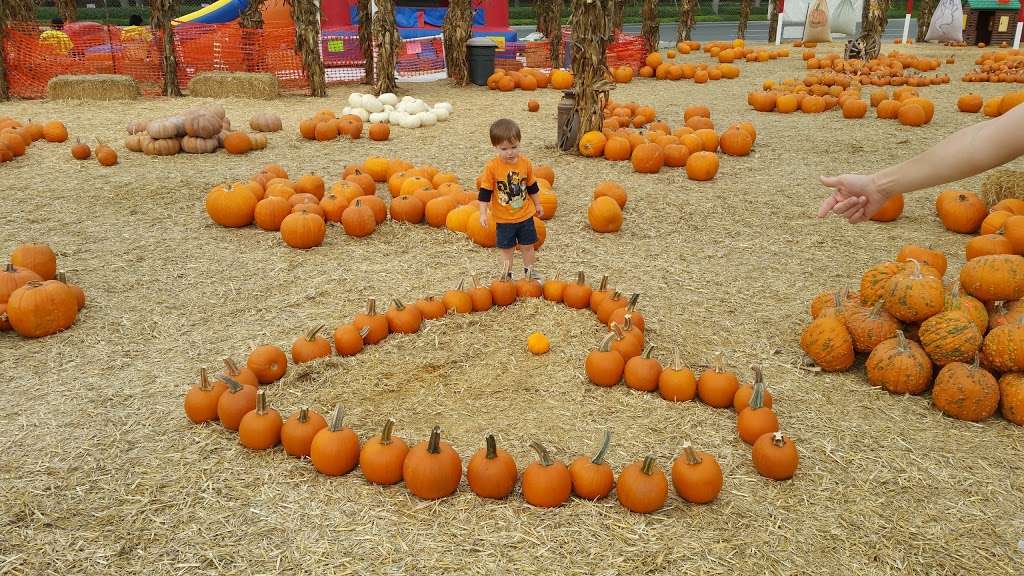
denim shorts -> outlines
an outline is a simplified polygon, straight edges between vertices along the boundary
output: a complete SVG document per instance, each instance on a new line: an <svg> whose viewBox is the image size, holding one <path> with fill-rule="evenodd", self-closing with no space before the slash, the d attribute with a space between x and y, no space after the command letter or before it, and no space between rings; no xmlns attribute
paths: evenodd
<svg viewBox="0 0 1024 576"><path fill-rule="evenodd" d="M538 240L536 229L532 217L523 221L515 223L496 223L496 244L498 248L504 249L513 248L517 243L521 245L534 245Z"/></svg>

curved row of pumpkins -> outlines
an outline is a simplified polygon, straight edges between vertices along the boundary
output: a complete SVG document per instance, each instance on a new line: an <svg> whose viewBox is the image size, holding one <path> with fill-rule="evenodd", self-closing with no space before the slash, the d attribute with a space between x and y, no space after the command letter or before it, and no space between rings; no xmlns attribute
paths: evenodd
<svg viewBox="0 0 1024 576"><path fill-rule="evenodd" d="M664 167L684 167L689 179L705 182L714 178L719 168L718 150L733 156L745 156L749 154L756 139L756 130L750 122L734 123L720 135L715 132L710 110L705 106L689 106L684 111L684 125L673 130L667 123L655 121L655 110L650 106L631 107L632 103L620 106L610 101L611 112L607 108L602 130L585 132L581 137L578 148L583 157L600 157L614 161L630 161L636 173L657 173ZM627 126L640 126L645 131L641 132Z"/></svg>
<svg viewBox="0 0 1024 576"><path fill-rule="evenodd" d="M1005 51L987 52L980 55L975 61L976 67L963 75L962 82L987 82L1020 83L1024 82L1024 54L1018 49Z"/></svg>
<svg viewBox="0 0 1024 576"><path fill-rule="evenodd" d="M872 84L879 86L891 85L898 86L905 84L916 87L950 83L948 75L937 75L933 77L923 76L917 73L935 70L941 66L941 61L937 59L920 57L895 51L883 56L866 61L859 59L843 59L838 53L830 53L818 57L813 50L805 50L802 55L806 68L810 70L826 70L845 76L851 81L856 81L864 85ZM945 61L952 65L956 60L951 56Z"/></svg>
<svg viewBox="0 0 1024 576"><path fill-rule="evenodd" d="M35 122L30 119L24 123L8 116L1 116L0 121L0 163L11 161L25 154L33 143L40 140L55 143L65 142L68 138L68 131L64 124L56 119L43 123Z"/></svg>
<svg viewBox="0 0 1024 576"><path fill-rule="evenodd" d="M860 119L865 117L870 106L875 108L877 118L898 120L903 126L921 126L930 123L934 114L934 104L931 100L921 97L915 88L901 85L890 94L885 88L878 88L871 93L869 102L861 99L861 87L858 82L838 84L835 78L828 77L808 76L800 84L790 79L777 86L771 80L764 81L763 90L748 93L747 102L755 111L764 112L792 113L798 111L805 113L819 113L838 108L845 119Z"/></svg>
<svg viewBox="0 0 1024 576"><path fill-rule="evenodd" d="M986 255L970 259L961 270L958 279L945 288L942 279L946 270L946 256L941 252L910 244L902 248L894 261L880 263L863 273L859 291L823 292L811 301L812 322L802 331L801 348L824 371L846 371L853 366L857 353L868 353L865 364L868 382L895 394L921 394L931 388L932 403L946 415L969 421L982 421L1001 407L1004 418L1024 426L1024 344L1024 307L1016 302L1024 296L1024 257L1013 255Z"/></svg>
<svg viewBox="0 0 1024 576"><path fill-rule="evenodd" d="M642 315L635 310L636 299L613 308L608 301L622 296L607 289L606 279L597 291L584 283L582 271L574 284L552 279L543 286L535 280L496 280L488 287L450 290L440 300L429 296L408 307L397 301L384 313L379 313L372 298L365 312L334 331L333 343L319 334L323 325L296 339L291 350L293 363L303 363L333 355L352 356L392 334L418 333L423 322L453 313L481 312L514 303L518 298L543 298L579 309L598 310L599 321L605 312L612 328L603 345L615 347L592 353L586 360L587 375L600 386L613 386L624 376L629 387L651 390L650 381L665 382L662 393L667 399L685 402L697 394L721 407L736 407L738 436L752 446L752 462L759 475L781 481L793 477L800 460L794 442L781 434L759 370L754 385L740 386L736 376L719 365L696 380L688 369L678 364L663 371L648 351L623 360L637 346L634 333L642 334ZM430 501L456 493L463 475L462 459L451 445L441 441L439 428L435 427L428 438L411 449L393 433L394 420L387 421L381 434L362 443L353 430L343 425L343 410L339 405L330 421L304 407L284 421L279 412L268 406L264 386L280 380L287 372L288 358L278 346L266 345L252 350L243 369L226 360L227 372L211 383L204 368L198 381L184 397L185 414L194 424L219 420L225 428L238 431L240 444L256 451L282 446L289 456L309 458L314 468L325 475L342 476L359 467L368 482L388 486L402 482L416 496ZM595 457L582 456L567 467L538 442L531 444L540 457L520 474L513 457L497 447L492 435L470 460L465 474L471 491L484 498L506 499L520 482L524 501L539 507L558 507L573 496L594 501L608 496L616 486L618 500L631 511L648 514L662 508L668 498L668 479L650 456L623 469L616 482L612 469L604 459L610 439L608 433ZM705 504L717 498L723 483L722 470L713 456L686 446L671 468L676 493L688 502ZM613 319L620 316L631 332L625 335Z"/></svg>
<svg viewBox="0 0 1024 576"><path fill-rule="evenodd" d="M363 164L346 166L341 175L342 179L326 189L322 176L308 174L292 182L284 169L276 165L268 165L250 181L214 187L207 195L205 203L207 213L214 222L226 227L244 227L254 223L263 230L278 231L287 245L302 249L318 246L323 242L328 222L340 224L346 234L356 238L368 236L389 217L393 220L413 224L424 224L465 234L481 247L496 246L496 226L490 218L487 227L481 226L475 212L479 210L476 190L464 190L456 175L428 165L416 167L404 160L370 156ZM550 183L555 179L550 166L539 165L535 168L541 188L540 200L545 210L544 219L534 218L539 238L534 247L542 246L546 238L546 228L543 221L552 218L557 210L558 201ZM386 183L392 201L388 204L376 194L377 183Z"/></svg>
<svg viewBox="0 0 1024 576"><path fill-rule="evenodd" d="M534 68L523 68L519 70L510 70L498 69L488 77L486 84L489 89L506 92L518 89L528 91L549 87L556 90L566 90L572 87L574 81L574 77L571 71L562 69L553 69L549 74Z"/></svg>
<svg viewBox="0 0 1024 576"><path fill-rule="evenodd" d="M222 106L216 104L205 107L191 109L182 114L153 120L132 122L127 128L128 135L124 144L128 150L154 156L169 156L183 152L191 154L204 154L213 153L222 148L233 154L244 154L254 150L266 149L268 137L262 132L276 132L282 129L281 118L272 113L259 113L250 118L250 125L256 133L248 134L244 132L231 130L231 122Z"/></svg>
<svg viewBox="0 0 1024 576"><path fill-rule="evenodd" d="M85 306L85 293L80 287L69 282L63 272L58 272L56 256L47 244L23 244L16 247L10 255L8 263L0 273L0 332L13 331L24 337L35 338L51 335L71 327L77 319L78 311Z"/></svg>

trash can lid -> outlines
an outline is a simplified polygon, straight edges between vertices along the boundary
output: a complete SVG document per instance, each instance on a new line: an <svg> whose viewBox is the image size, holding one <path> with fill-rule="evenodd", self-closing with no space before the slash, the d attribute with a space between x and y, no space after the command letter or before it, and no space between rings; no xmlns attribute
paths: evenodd
<svg viewBox="0 0 1024 576"><path fill-rule="evenodd" d="M497 47L497 44L493 40L488 37L474 37L469 40L466 43L467 46L472 46Z"/></svg>

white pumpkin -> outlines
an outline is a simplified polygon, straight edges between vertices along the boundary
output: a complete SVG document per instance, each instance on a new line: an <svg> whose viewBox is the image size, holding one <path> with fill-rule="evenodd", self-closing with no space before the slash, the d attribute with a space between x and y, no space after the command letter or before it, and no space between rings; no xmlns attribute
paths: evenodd
<svg viewBox="0 0 1024 576"><path fill-rule="evenodd" d="M353 113L352 111L353 107L347 106L342 109L342 115L348 115Z"/></svg>
<svg viewBox="0 0 1024 576"><path fill-rule="evenodd" d="M388 122L389 118L389 113L385 111L370 113L369 116L369 121L372 123Z"/></svg>
<svg viewBox="0 0 1024 576"><path fill-rule="evenodd" d="M446 101L442 101L444 102L439 102L434 104L434 108L442 108L446 109L450 116L453 112L453 108L452 104Z"/></svg>
<svg viewBox="0 0 1024 576"><path fill-rule="evenodd" d="M368 121L370 114L370 112L363 108L354 108L351 113L357 116L364 122Z"/></svg>
<svg viewBox="0 0 1024 576"><path fill-rule="evenodd" d="M386 112L390 112L395 110L394 106L385 104L384 107L383 111Z"/></svg>
<svg viewBox="0 0 1024 576"><path fill-rule="evenodd" d="M416 115L420 118L422 126L434 126L437 122L437 118L434 112L426 111L427 112L422 112Z"/></svg>
<svg viewBox="0 0 1024 576"><path fill-rule="evenodd" d="M348 98L349 107L358 107L362 106L362 100L363 94L357 92L353 92Z"/></svg>
<svg viewBox="0 0 1024 576"><path fill-rule="evenodd" d="M406 114L404 118L403 117L399 124L403 128L407 128L412 129L420 127L421 123L421 120L418 115L412 115Z"/></svg>
<svg viewBox="0 0 1024 576"><path fill-rule="evenodd" d="M405 116L405 112L400 111L389 112L389 124L394 125L400 125L401 118Z"/></svg>
<svg viewBox="0 0 1024 576"><path fill-rule="evenodd" d="M395 106L399 101L398 97L393 93L383 93L378 98L380 102L386 106Z"/></svg>
<svg viewBox="0 0 1024 576"><path fill-rule="evenodd" d="M431 111L436 117L437 121L442 122L447 121L450 115L449 111L445 108L436 107Z"/></svg>
<svg viewBox="0 0 1024 576"><path fill-rule="evenodd" d="M383 110L383 105L374 95L367 95L363 96L362 103L362 107L371 112L378 112Z"/></svg>

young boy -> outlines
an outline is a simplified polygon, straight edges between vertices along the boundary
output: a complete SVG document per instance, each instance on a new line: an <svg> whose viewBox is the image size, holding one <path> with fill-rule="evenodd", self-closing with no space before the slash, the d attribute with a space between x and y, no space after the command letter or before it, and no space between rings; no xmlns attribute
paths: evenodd
<svg viewBox="0 0 1024 576"><path fill-rule="evenodd" d="M543 209L538 197L539 188L535 180L530 161L518 151L522 135L519 126L511 119L499 119L490 126L490 140L498 155L487 163L480 177L478 200L480 205L479 217L482 226L487 227L489 217L493 217L496 224L496 244L502 253L502 272L508 271L505 279L510 279L515 246L518 243L523 254L524 274L527 278L539 279L533 269L535 261L534 245L538 239L533 220L535 214L543 217Z"/></svg>

